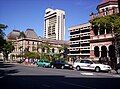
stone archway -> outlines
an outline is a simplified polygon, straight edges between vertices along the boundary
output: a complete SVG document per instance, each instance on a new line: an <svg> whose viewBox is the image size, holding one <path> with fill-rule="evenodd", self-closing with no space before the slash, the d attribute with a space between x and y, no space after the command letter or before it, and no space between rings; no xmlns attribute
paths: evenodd
<svg viewBox="0 0 120 89"><path fill-rule="evenodd" d="M94 53L95 57L99 57L99 48L100 47L96 46L94 48Z"/></svg>
<svg viewBox="0 0 120 89"><path fill-rule="evenodd" d="M117 59L115 55L115 46L114 45L110 45L109 47L109 51L108 54L109 52L110 62L110 66L114 69L117 63Z"/></svg>
<svg viewBox="0 0 120 89"><path fill-rule="evenodd" d="M101 49L101 53L100 57L99 62L105 64L109 64L109 60L107 56L107 47L106 46L102 46Z"/></svg>
<svg viewBox="0 0 120 89"><path fill-rule="evenodd" d="M56 52L55 51L55 50L56 49L52 48L52 53Z"/></svg>
<svg viewBox="0 0 120 89"><path fill-rule="evenodd" d="M106 46L102 46L101 49L101 57L107 57L107 47Z"/></svg>
<svg viewBox="0 0 120 89"><path fill-rule="evenodd" d="M109 53L108 51L109 57L115 57L115 46L114 45L110 45L108 49L109 49Z"/></svg>

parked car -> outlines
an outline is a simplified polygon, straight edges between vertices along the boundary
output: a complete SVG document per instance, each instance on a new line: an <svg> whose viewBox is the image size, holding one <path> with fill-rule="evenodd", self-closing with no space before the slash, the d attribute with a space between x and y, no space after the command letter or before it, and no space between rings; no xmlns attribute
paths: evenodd
<svg viewBox="0 0 120 89"><path fill-rule="evenodd" d="M120 73L120 63L118 63L115 68L116 73Z"/></svg>
<svg viewBox="0 0 120 89"><path fill-rule="evenodd" d="M70 64L69 64L62 60L54 60L56 61L52 61L50 64L51 68L61 68L62 69L67 68L72 69L74 67Z"/></svg>
<svg viewBox="0 0 120 89"><path fill-rule="evenodd" d="M38 67L50 67L50 62L48 60L42 59L38 59L37 64Z"/></svg>
<svg viewBox="0 0 120 89"><path fill-rule="evenodd" d="M73 67L77 70L83 69L94 70L97 72L102 71L110 71L111 69L112 68L108 65L97 63L95 63L91 60L87 59L83 59L81 60L75 61L73 65Z"/></svg>

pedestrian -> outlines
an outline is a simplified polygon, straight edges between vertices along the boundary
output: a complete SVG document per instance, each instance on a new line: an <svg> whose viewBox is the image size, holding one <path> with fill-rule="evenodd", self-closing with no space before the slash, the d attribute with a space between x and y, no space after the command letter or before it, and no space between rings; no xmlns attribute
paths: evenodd
<svg viewBox="0 0 120 89"><path fill-rule="evenodd" d="M28 58L25 59L25 64L28 65Z"/></svg>

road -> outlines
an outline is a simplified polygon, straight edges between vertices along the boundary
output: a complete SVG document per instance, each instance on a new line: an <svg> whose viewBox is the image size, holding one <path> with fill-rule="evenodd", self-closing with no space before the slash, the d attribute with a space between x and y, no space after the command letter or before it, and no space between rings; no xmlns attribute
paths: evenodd
<svg viewBox="0 0 120 89"><path fill-rule="evenodd" d="M102 73L104 72L99 73L88 71L80 71L64 69L59 69L43 68L31 66L26 66L18 64L0 64L0 89L120 89L120 85L119 87L120 81L120 75L115 74L111 73Z"/></svg>

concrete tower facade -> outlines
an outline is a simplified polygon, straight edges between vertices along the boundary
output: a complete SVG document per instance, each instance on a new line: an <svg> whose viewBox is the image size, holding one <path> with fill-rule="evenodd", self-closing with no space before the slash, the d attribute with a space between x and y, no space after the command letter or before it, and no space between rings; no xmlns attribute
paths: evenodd
<svg viewBox="0 0 120 89"><path fill-rule="evenodd" d="M65 32L65 12L62 10L55 9L55 10L48 8L47 10L46 8L44 19L44 37L49 39L60 40L64 40Z"/></svg>

